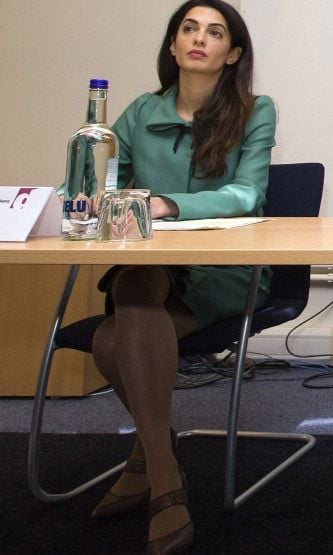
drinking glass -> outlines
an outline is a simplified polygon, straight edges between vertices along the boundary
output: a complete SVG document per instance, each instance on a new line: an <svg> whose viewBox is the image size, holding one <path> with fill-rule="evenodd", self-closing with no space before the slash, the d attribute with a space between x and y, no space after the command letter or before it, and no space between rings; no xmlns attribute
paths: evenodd
<svg viewBox="0 0 333 555"><path fill-rule="evenodd" d="M101 200L98 212L98 217L96 237L96 241L138 241L152 238L152 227L150 207L150 191L147 189L121 189L112 191L106 192Z"/></svg>

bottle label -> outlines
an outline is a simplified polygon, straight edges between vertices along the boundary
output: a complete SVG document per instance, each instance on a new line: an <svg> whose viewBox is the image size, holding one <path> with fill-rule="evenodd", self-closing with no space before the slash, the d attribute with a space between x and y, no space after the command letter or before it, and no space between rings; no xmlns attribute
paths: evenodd
<svg viewBox="0 0 333 555"><path fill-rule="evenodd" d="M108 191L117 189L118 167L118 158L109 158L108 161L107 168L107 172L105 184L105 190Z"/></svg>

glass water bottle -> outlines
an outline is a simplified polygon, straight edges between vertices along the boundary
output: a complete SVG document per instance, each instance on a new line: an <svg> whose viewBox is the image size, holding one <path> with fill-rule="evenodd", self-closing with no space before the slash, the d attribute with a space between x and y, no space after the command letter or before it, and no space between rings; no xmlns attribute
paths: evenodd
<svg viewBox="0 0 333 555"><path fill-rule="evenodd" d="M108 81L101 79L91 79L90 84L86 122L68 141L66 174L64 186L64 197L62 227L63 238L67 240L75 240L94 239L96 232L96 227L99 207L104 194L117 188L118 162L119 148L118 139L107 124L107 103Z"/></svg>

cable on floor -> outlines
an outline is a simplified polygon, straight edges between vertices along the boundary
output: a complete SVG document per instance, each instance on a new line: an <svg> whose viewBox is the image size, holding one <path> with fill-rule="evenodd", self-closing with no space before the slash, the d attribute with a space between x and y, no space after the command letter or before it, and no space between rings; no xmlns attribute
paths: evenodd
<svg viewBox="0 0 333 555"><path fill-rule="evenodd" d="M329 385L325 384L323 385L319 383L315 384L311 383L314 381L320 380L324 378L324 379L331 378L333 379L333 367L330 372L324 373L317 375L316 374L312 375L307 378L304 379L302 383L304 387L310 388L313 389L328 389L333 388L333 383Z"/></svg>
<svg viewBox="0 0 333 555"><path fill-rule="evenodd" d="M295 326L289 331L285 339L285 346L288 353L297 358L311 358L311 359L320 357L323 358L333 358L333 353L323 354L319 354L301 355L293 352L289 346L289 340L294 331L315 318L321 314L333 305L333 301L331 301L321 309L317 312ZM333 388L333 384L327 385L328 384L323 385L319 384L320 385L313 384L312 382L319 379L323 379L332 378L333 374L333 369L331 365L327 365L327 368L332 368L328 372L322 373L319 377L316 373L308 377L302 382L304 387L315 389L328 389Z"/></svg>
<svg viewBox="0 0 333 555"><path fill-rule="evenodd" d="M209 356L203 356L199 355L197 356L179 357L178 364L178 370L176 376L176 381L173 389L186 389L198 387L214 383L224 378L217 372L213 357Z"/></svg>
<svg viewBox="0 0 333 555"><path fill-rule="evenodd" d="M201 355L185 357L180 356L176 382L174 389L184 389L203 386L226 379L234 377L235 371L235 364L233 360L230 364L229 359L235 353L231 351L222 359L218 361L214 355ZM254 378L256 370L260 368L275 371L280 368L286 368L289 366L287 361L268 357L264 360L254 361L250 359L246 359L243 374L243 380L249 380Z"/></svg>
<svg viewBox="0 0 333 555"><path fill-rule="evenodd" d="M229 362L229 358L235 353L231 350L223 359L218 360L212 355L202 356L180 357L175 389L184 389L203 386L225 379L234 377L235 367L234 361ZM244 369L243 380L249 380L259 376L265 376L265 381L269 381L268 375L276 374L280 370L303 370L307 371L316 369L316 373L302 379L302 386L315 389L327 389L332 387L331 385L313 384L312 382L316 380L320 380L327 377L333 377L333 366L318 362L314 363L300 362L274 358L262 353L254 353L266 357L258 360L246 359ZM280 381L300 381L300 376L293 378L281 378ZM270 380L277 381L277 377Z"/></svg>

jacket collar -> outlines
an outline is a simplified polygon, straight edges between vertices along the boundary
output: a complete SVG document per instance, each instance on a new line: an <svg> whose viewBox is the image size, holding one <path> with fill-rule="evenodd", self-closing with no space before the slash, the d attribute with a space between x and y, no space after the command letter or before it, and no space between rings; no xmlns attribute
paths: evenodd
<svg viewBox="0 0 333 555"><path fill-rule="evenodd" d="M178 90L178 86L176 83L162 95L148 118L146 126L149 131L155 132L159 132L175 128L184 128L185 132L192 130L192 122L186 122L179 117L176 111L176 98Z"/></svg>

